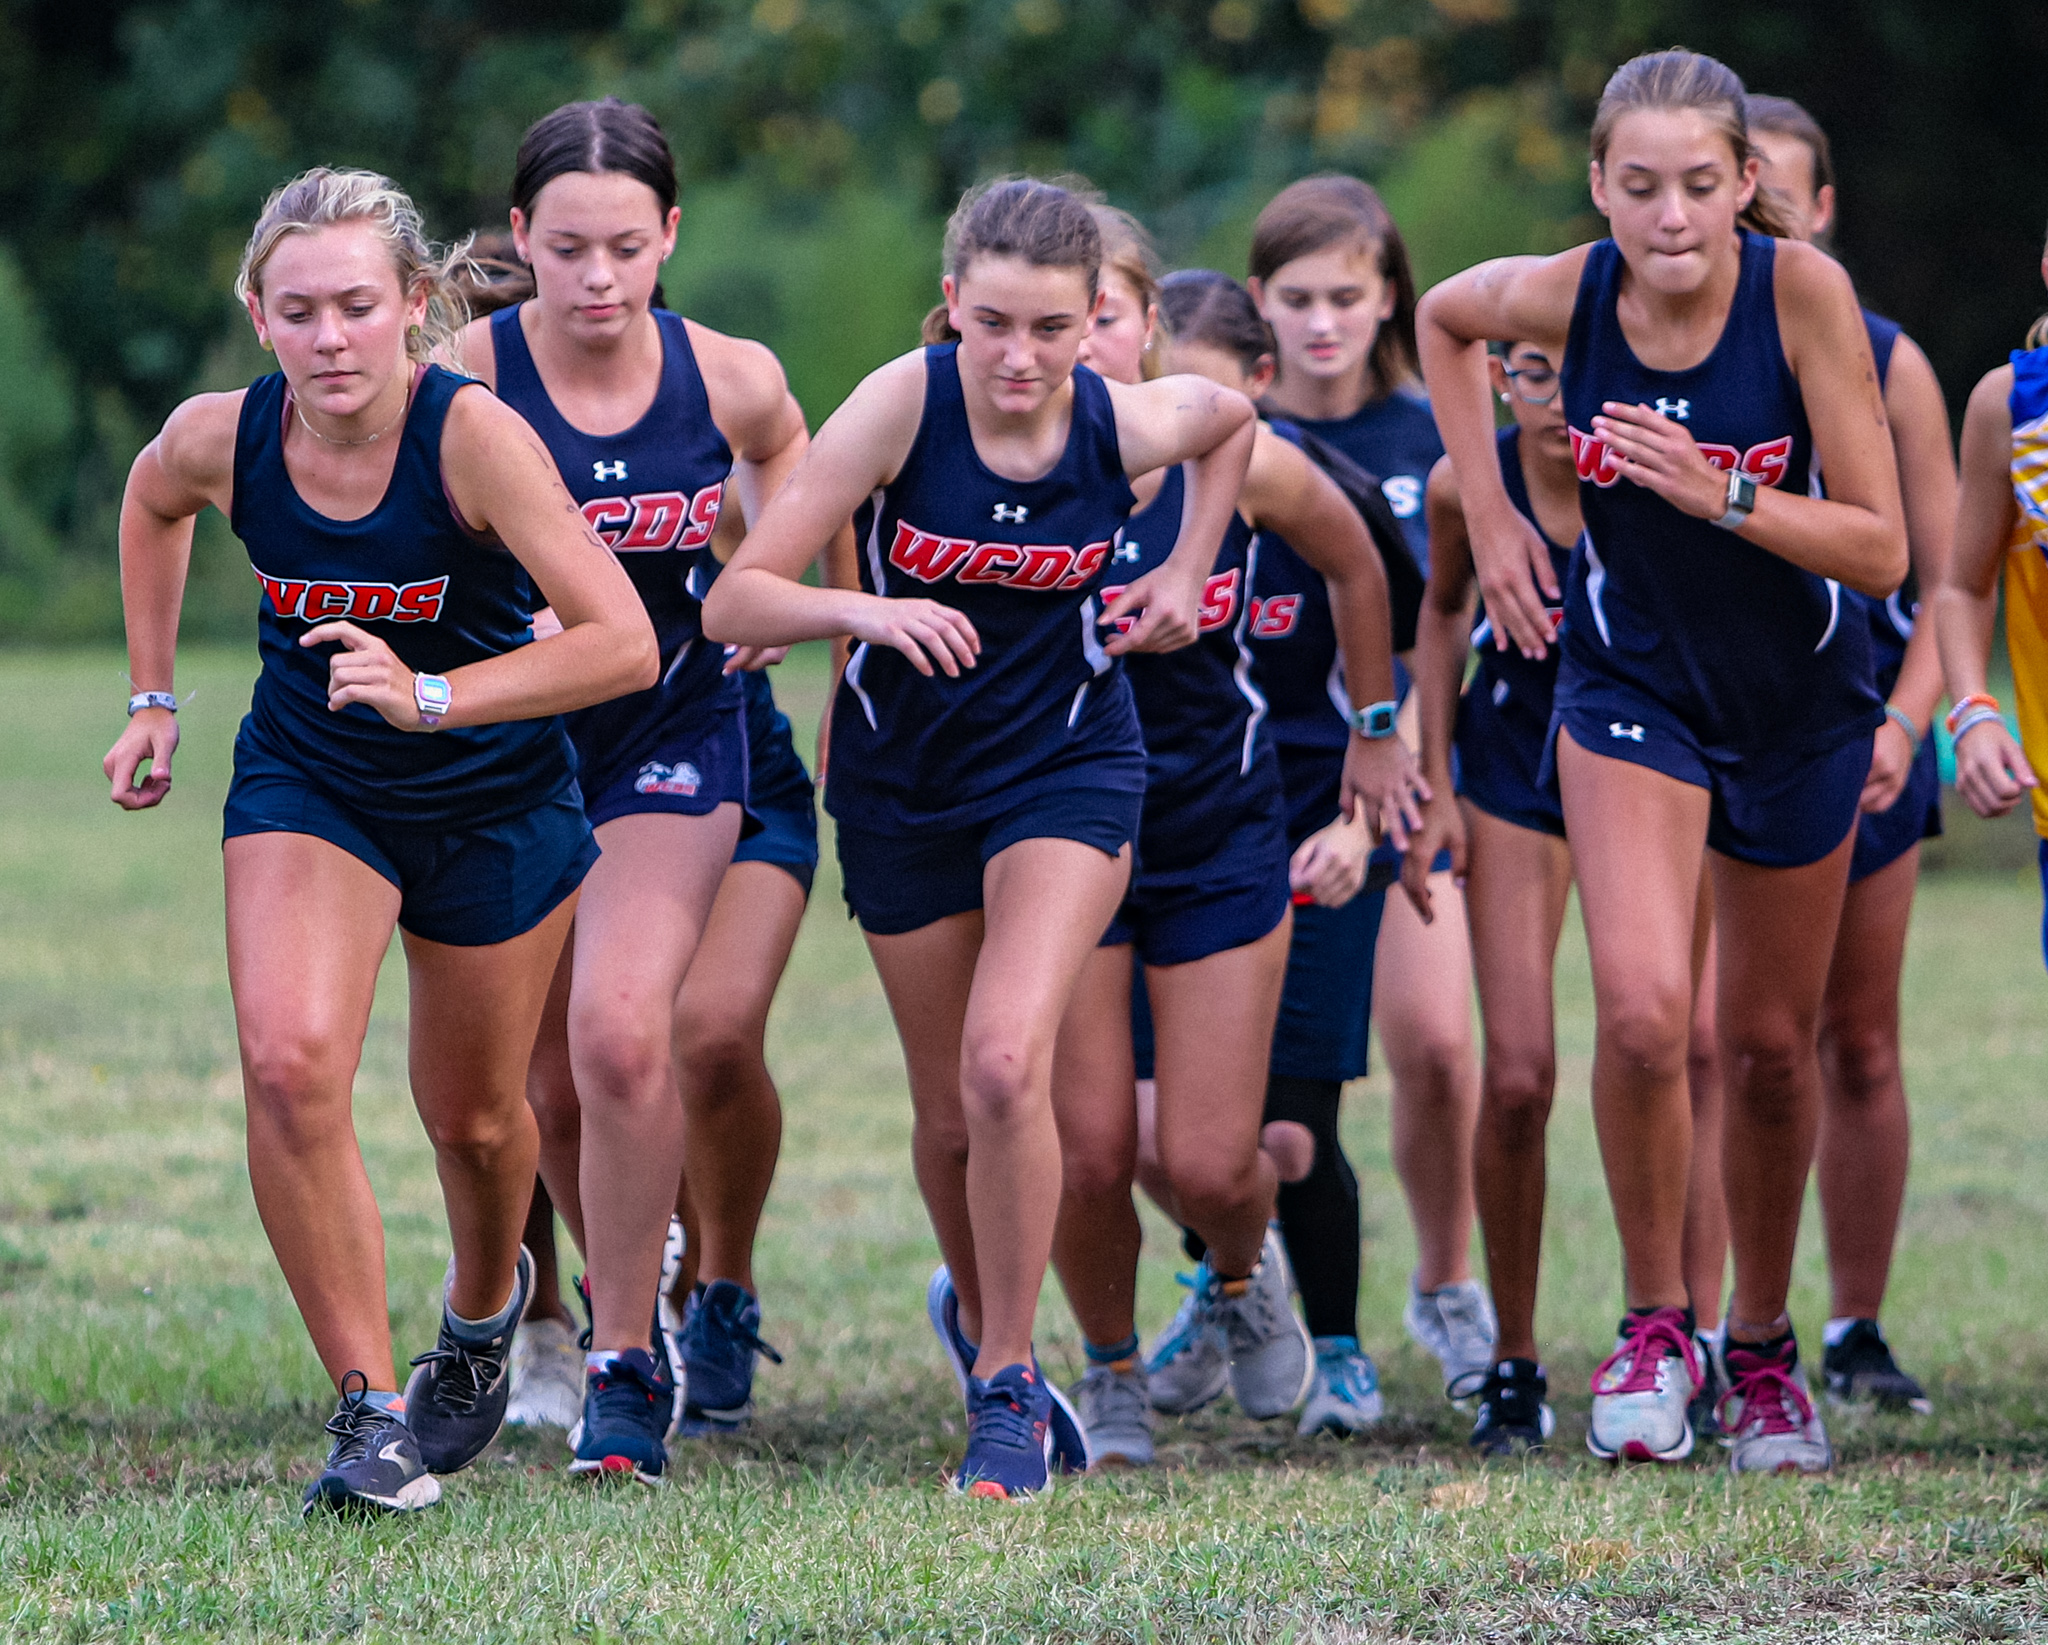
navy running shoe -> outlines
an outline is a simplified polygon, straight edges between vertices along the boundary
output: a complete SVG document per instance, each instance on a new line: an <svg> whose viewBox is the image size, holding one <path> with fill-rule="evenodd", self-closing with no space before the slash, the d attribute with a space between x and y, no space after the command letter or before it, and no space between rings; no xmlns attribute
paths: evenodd
<svg viewBox="0 0 2048 1645"><path fill-rule="evenodd" d="M1480 1373L1468 1373L1450 1386L1459 1390L1452 1398L1469 1398L1476 1391L1479 1401L1478 1415L1468 1442L1482 1457L1514 1457L1544 1447L1555 1431L1555 1415L1547 1400L1547 1375L1542 1365L1532 1360L1512 1358L1501 1361Z"/></svg>
<svg viewBox="0 0 2048 1645"><path fill-rule="evenodd" d="M735 1282L717 1279L691 1296L676 1343L684 1368L685 1401L680 1432L691 1437L739 1431L753 1417L752 1389L758 1355L779 1365L784 1357L757 1334L762 1314L757 1297Z"/></svg>
<svg viewBox="0 0 2048 1645"><path fill-rule="evenodd" d="M657 1485L666 1473L667 1455L664 1441L670 1424L671 1390L651 1351L634 1347L614 1355L604 1367L587 1369L583 1415L572 1438L571 1474L618 1478L629 1476L643 1484Z"/></svg>
<svg viewBox="0 0 2048 1645"><path fill-rule="evenodd" d="M517 1323L523 1314L534 1282L534 1259L522 1244L519 1251L512 1296L504 1313L508 1323L495 1336L483 1341L465 1341L454 1335L445 1304L437 1348L410 1361L414 1369L405 1391L406 1420L428 1469L435 1474L453 1473L469 1465L495 1439L504 1422L510 1391L509 1358Z"/></svg>
<svg viewBox="0 0 2048 1645"><path fill-rule="evenodd" d="M1050 1491L1052 1452L1050 1429L1051 1403L1046 1382L1036 1368L1017 1364L1006 1367L986 1381L970 1376L967 1397L969 1443L965 1459L952 1477L951 1488L961 1495L999 1501L1022 1501Z"/></svg>
<svg viewBox="0 0 2048 1645"><path fill-rule="evenodd" d="M343 1380L339 1407L324 1427L335 1438L322 1474L307 1488L302 1508L307 1516L319 1510L373 1514L418 1511L439 1502L440 1486L421 1458L419 1446L402 1414L369 1403L366 1377L359 1371L349 1371Z"/></svg>
<svg viewBox="0 0 2048 1645"><path fill-rule="evenodd" d="M933 1273L927 1287L927 1317L939 1339L963 1396L967 1395L973 1367L979 1352L978 1346L965 1336L959 1325L958 1300L948 1266L942 1263ZM1040 1378L1052 1402L1051 1426L1054 1471L1077 1473L1086 1472L1094 1461L1083 1423L1066 1394L1041 1374Z"/></svg>

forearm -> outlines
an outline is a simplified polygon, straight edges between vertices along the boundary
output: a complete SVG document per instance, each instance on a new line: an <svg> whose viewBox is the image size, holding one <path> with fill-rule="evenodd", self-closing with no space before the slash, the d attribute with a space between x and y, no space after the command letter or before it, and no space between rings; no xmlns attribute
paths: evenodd
<svg viewBox="0 0 2048 1645"><path fill-rule="evenodd" d="M1833 579L1870 596L1884 598L1901 586L1909 566L1904 524L1870 509L1840 501L1789 494L1770 487L1759 487L1755 510L1737 532L1748 541L1813 574Z"/></svg>
<svg viewBox="0 0 2048 1645"><path fill-rule="evenodd" d="M643 612L635 612L633 622L586 621L503 654L452 670L447 676L452 702L443 726L450 728L550 717L650 687L658 676L659 658L652 629Z"/></svg>
<svg viewBox="0 0 2048 1645"><path fill-rule="evenodd" d="M1356 709L1393 699L1394 685L1391 624L1383 572L1375 560L1345 576L1325 576L1349 700Z"/></svg>
<svg viewBox="0 0 2048 1645"><path fill-rule="evenodd" d="M1457 479L1458 493L1468 524L1505 518L1515 513L1501 473L1484 341L1466 343L1419 315L1417 328L1419 353L1435 419Z"/></svg>
<svg viewBox="0 0 2048 1645"><path fill-rule="evenodd" d="M1934 601L1935 630L1947 692L1952 702L1960 702L1967 696L1986 693L1988 668L1996 617L1996 591L1984 595L1949 583L1939 590Z"/></svg>
<svg viewBox="0 0 2048 1645"><path fill-rule="evenodd" d="M1917 623L1898 676L1889 695L1888 705L1907 715L1922 738L1929 732L1943 692L1943 674L1935 627L1932 621L1923 620Z"/></svg>
<svg viewBox="0 0 2048 1645"><path fill-rule="evenodd" d="M1175 574L1198 588L1213 567L1224 533L1237 509L1255 441L1256 423L1247 419L1213 449L1189 462L1189 499L1184 526L1165 564Z"/></svg>
<svg viewBox="0 0 2048 1645"><path fill-rule="evenodd" d="M1418 619L1418 630L1411 671L1419 725L1419 758L1423 773L1432 786L1446 790L1450 779L1452 742L1470 629L1470 605L1449 611L1429 600L1424 601Z"/></svg>
<svg viewBox="0 0 2048 1645"><path fill-rule="evenodd" d="M807 640L836 638L851 632L860 603L876 598L856 590L807 585L760 566L728 566L713 586L702 610L706 636L721 643L762 646L792 644Z"/></svg>
<svg viewBox="0 0 2048 1645"><path fill-rule="evenodd" d="M177 632L194 531L194 518L165 519L132 499L125 499L120 519L120 580L131 681L137 691L169 691L173 689Z"/></svg>

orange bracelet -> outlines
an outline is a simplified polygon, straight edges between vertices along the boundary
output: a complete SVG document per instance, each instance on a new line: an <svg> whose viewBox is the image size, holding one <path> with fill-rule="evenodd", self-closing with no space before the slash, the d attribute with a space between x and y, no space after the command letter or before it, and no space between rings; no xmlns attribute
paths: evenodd
<svg viewBox="0 0 2048 1645"><path fill-rule="evenodd" d="M1996 698L1986 693L1972 693L1954 703L1945 718L1945 724L1952 738L1959 723L1972 708L1983 707L1998 713L1999 705Z"/></svg>

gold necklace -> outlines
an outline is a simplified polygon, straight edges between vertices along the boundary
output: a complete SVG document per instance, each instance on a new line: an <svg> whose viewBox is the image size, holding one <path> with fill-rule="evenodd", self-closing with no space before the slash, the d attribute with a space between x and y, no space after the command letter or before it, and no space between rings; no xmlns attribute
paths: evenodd
<svg viewBox="0 0 2048 1645"><path fill-rule="evenodd" d="M403 420L409 407L410 394L397 415L384 427L370 435L354 440L337 439L323 434L311 425L304 416L302 407L294 397L294 412L302 427L317 440L335 447L357 447L373 443L386 435Z"/></svg>

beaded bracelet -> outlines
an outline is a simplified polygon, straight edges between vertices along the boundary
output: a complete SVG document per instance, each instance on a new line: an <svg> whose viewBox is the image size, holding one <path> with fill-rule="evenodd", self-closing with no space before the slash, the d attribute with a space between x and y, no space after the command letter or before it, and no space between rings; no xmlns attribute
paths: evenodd
<svg viewBox="0 0 2048 1645"><path fill-rule="evenodd" d="M1884 707L1884 715L1899 727L1908 736L1911 755L1916 757L1921 743L1921 736L1910 716L1901 709L1888 703Z"/></svg>
<svg viewBox="0 0 2048 1645"><path fill-rule="evenodd" d="M1972 709L1951 732L1952 743L1959 744L1962 738L1970 730L1981 724L1995 722L2003 724L2003 715L1994 707L1979 706Z"/></svg>
<svg viewBox="0 0 2048 1645"><path fill-rule="evenodd" d="M1985 693L1971 693L1954 703L1946 718L1946 725L1952 737L1956 734L1968 711L1975 707L1984 708L1996 712L1999 706L1995 697Z"/></svg>

